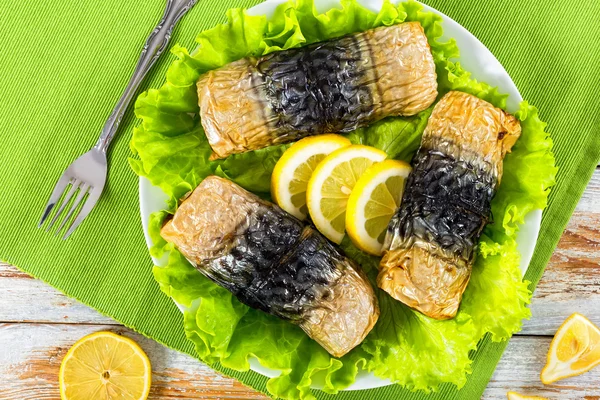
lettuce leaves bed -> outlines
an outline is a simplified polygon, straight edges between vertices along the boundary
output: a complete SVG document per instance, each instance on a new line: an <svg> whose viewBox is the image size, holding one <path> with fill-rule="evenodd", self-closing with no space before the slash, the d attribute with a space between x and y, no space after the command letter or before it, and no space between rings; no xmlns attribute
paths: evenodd
<svg viewBox="0 0 600 400"><path fill-rule="evenodd" d="M135 110L141 123L134 131L130 164L136 173L147 178L170 196L164 211L152 214L149 230L154 242L151 254L157 258L169 253L166 265L154 268L153 273L163 292L185 307L184 329L201 359L208 363L219 361L225 366L237 370L248 370L250 357L256 357L263 366L283 371L280 376L269 380L267 387L273 396L289 399L312 399L311 384L317 379L326 393L335 393L353 383L359 369L367 369L379 377L389 379L412 390L433 391L442 383L452 383L459 388L464 385L471 367L470 353L488 332L495 341L505 340L520 329L522 320L531 316L527 306L531 296L527 282L522 281L516 244L518 225L529 211L546 207L550 187L555 183L556 172L551 141L535 107L523 102L516 114L522 124L522 136L505 160L503 180L492 203L493 223L486 227L480 243L478 257L457 318L446 321L436 321L406 307L378 290L381 312L379 321L362 345L340 359L333 358L298 327L243 305L226 290L216 285L193 268L178 251L160 237L159 230L164 218L176 208L178 199L194 188L210 173L231 179L251 191L269 199L270 176L275 163L288 146L283 145L232 156L224 160L209 162L210 149L199 121L195 83L201 73L246 56L256 56L376 27L417 20L424 27L435 59L440 95L452 89L468 92L505 109L506 97L489 85L471 79L470 74L453 60L460 53L454 41L440 42L441 18L432 13L422 12L420 4L409 2L395 6L386 1L378 13L363 8L354 0L342 0L340 7L321 14L315 11L312 0L299 0L281 4L271 18L249 15L242 9L228 10L227 23L201 33L197 38L198 47L195 53L176 45L171 51L179 58L170 66L164 86L139 95ZM417 148L431 108L411 118L390 118L347 134L351 141L371 145L386 151L390 157L410 161ZM361 252L345 239L341 247L365 269L373 280L376 275L378 259Z"/></svg>

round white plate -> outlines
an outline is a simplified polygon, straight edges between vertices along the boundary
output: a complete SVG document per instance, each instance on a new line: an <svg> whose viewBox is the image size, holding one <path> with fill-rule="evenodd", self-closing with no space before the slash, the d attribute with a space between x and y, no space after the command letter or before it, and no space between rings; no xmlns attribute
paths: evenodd
<svg viewBox="0 0 600 400"><path fill-rule="evenodd" d="M461 53L458 60L465 69L471 72L474 78L499 88L500 92L508 94L507 109L512 112L516 111L522 98L517 88L506 71L490 51L474 36L452 19L432 8L424 5L424 10L435 12L443 18L442 24L444 32L443 40L449 38L455 38ZM518 249L521 254L521 262L520 267L523 273L527 270L535 247L540 227L542 210L534 210L525 217L525 223L521 226L517 239ZM139 186L140 207L142 223L147 244L151 247L151 242L148 232L148 223L150 214L163 209L167 197L159 188L152 186L148 180L140 177ZM356 382L345 390L358 390L374 388L389 385L390 381L380 379L365 371L359 371ZM265 14L271 16L277 5L282 3L286 0L268 0L248 10L253 15ZM277 376L281 372L261 366L255 358L250 361L252 370L269 377ZM339 1L333 0L314 0L320 13L334 7L339 7ZM361 4L376 12L381 8L382 0L359 0ZM314 388L322 387L317 376ZM165 260L153 260L158 265L164 264Z"/></svg>

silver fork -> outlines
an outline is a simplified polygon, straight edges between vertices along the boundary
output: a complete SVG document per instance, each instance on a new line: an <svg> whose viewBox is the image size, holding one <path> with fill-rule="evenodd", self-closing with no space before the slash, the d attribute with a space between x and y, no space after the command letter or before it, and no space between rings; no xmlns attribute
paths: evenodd
<svg viewBox="0 0 600 400"><path fill-rule="evenodd" d="M107 173L107 150L118 128L120 122L137 89L149 70L165 49L170 39L173 28L182 16L196 4L197 0L167 0L166 8L161 20L146 41L132 77L125 90L104 126L98 141L92 148L69 165L57 182L42 215L38 227L42 227L57 204L58 208L45 230L49 231L58 219L63 218L55 234L59 233L67 223L67 230L63 237L63 241L74 231L89 214L99 199L105 184ZM76 196L68 212L62 215L74 196Z"/></svg>

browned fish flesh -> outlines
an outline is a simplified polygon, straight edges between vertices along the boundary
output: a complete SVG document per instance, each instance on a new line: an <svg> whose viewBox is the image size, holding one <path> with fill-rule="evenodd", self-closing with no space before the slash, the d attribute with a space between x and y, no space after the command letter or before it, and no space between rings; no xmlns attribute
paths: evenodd
<svg viewBox="0 0 600 400"><path fill-rule="evenodd" d="M259 58L245 58L208 72L200 77L197 83L201 122L213 152L213 159L293 141L309 135L348 132L388 116L413 115L429 107L438 95L434 60L422 26L416 21L391 26L378 28L332 40L272 53Z"/></svg>
<svg viewBox="0 0 600 400"><path fill-rule="evenodd" d="M242 303L296 324L335 357L341 357L359 344L374 326L379 316L378 304L373 288L360 268L318 232L273 204L263 200L228 180L210 175L180 205L172 219L163 226L161 234L164 239L175 244L178 250L203 274L235 295Z"/></svg>
<svg viewBox="0 0 600 400"><path fill-rule="evenodd" d="M423 135L420 149L413 160L413 171L408 177L401 205L388 225L377 285L398 300L432 318L447 319L456 315L474 263L477 243L483 229L490 219L490 203L502 176L503 157L509 152L521 133L520 124L515 117L472 95L455 91L445 95L435 106Z"/></svg>

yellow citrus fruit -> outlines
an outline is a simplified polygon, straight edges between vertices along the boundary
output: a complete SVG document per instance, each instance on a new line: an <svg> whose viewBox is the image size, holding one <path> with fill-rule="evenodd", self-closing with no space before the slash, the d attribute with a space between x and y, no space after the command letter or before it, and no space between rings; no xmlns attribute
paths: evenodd
<svg viewBox="0 0 600 400"><path fill-rule="evenodd" d="M312 220L318 230L335 243L341 243L345 232L345 216L348 199L355 185L364 172L374 163L383 161L387 157L386 153L375 148L362 145L352 145L335 151L329 155L319 163L309 181L307 188L307 205Z"/></svg>
<svg viewBox="0 0 600 400"><path fill-rule="evenodd" d="M349 197L346 213L346 230L353 243L359 248L364 251L377 256L381 255L384 237L390 220L400 205L404 191L405 181L411 171L410 165L402 161L392 160L386 160L381 163L377 163L368 168L358 180Z"/></svg>
<svg viewBox="0 0 600 400"><path fill-rule="evenodd" d="M59 380L61 400L103 400L124 399L140 400L148 398L151 382L151 368L149 359L140 347L131 339L106 331L91 334L81 339L70 348L62 361L59 373Z"/></svg>
<svg viewBox="0 0 600 400"><path fill-rule="evenodd" d="M547 398L536 396L530 396L522 395L518 393L511 391L507 393L507 396L508 400L547 400Z"/></svg>
<svg viewBox="0 0 600 400"><path fill-rule="evenodd" d="M306 191L308 182L315 168L327 155L340 148L351 145L350 141L343 136L332 134L328 134L304 138L293 145L286 151L278 161L273 171L271 181L271 194L274 201L284 210L302 220L306 219L308 211L306 204Z"/></svg>
<svg viewBox="0 0 600 400"><path fill-rule="evenodd" d="M561 326L556 333L551 343L547 358L547 362L541 373L541 379L544 384L549 384L568 377L579 375L592 369L600 363L600 329L589 320L581 314L575 313L568 318Z"/></svg>

